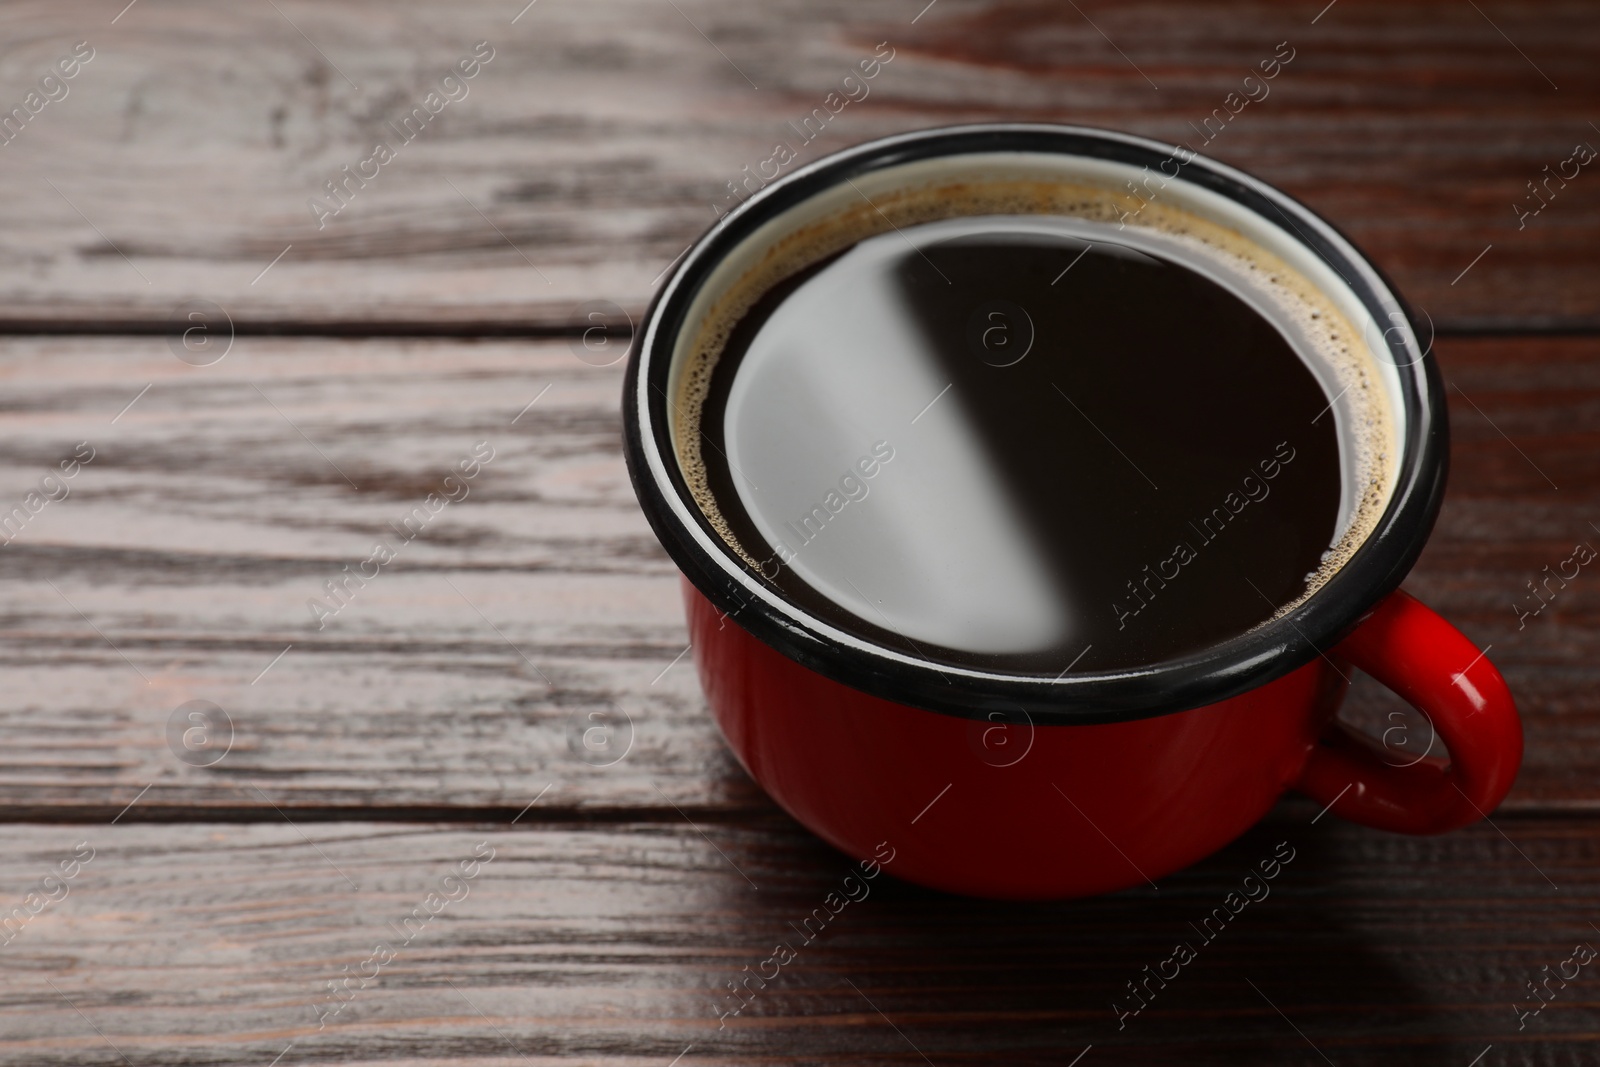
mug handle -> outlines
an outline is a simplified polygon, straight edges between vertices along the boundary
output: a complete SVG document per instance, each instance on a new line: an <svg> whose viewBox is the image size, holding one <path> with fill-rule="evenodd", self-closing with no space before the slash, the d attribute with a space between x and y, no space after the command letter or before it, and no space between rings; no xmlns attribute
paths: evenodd
<svg viewBox="0 0 1600 1067"><path fill-rule="evenodd" d="M1507 794L1515 778L1523 752L1522 729L1514 701L1500 673L1465 635L1415 598L1398 589L1386 597L1332 653L1372 676L1428 718L1451 758L1448 768L1428 759L1399 767L1382 759L1378 745L1336 720L1312 753L1295 787L1351 822L1388 831L1412 834L1438 834L1483 819Z"/></svg>

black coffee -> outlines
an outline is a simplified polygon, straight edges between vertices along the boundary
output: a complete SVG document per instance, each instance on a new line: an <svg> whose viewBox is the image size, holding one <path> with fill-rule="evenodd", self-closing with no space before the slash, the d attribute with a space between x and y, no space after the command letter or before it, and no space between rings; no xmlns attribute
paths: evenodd
<svg viewBox="0 0 1600 1067"><path fill-rule="evenodd" d="M1137 667L1198 651L1261 623L1305 593L1349 514L1335 415L1318 376L1273 323L1218 281L1174 260L1096 236L1093 243L1028 217L937 222L871 238L771 289L739 320L713 370L700 421L707 483L728 531L767 580L793 602L847 632L936 662L1034 674Z"/></svg>

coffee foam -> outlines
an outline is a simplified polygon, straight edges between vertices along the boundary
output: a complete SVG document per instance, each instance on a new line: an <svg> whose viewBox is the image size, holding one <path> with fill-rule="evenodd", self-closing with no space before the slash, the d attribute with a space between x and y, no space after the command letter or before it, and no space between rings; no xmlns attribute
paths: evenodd
<svg viewBox="0 0 1600 1067"><path fill-rule="evenodd" d="M1288 335L1293 347L1317 372L1338 423L1345 496L1340 535L1297 599L1276 610L1274 620L1307 600L1349 561L1376 526L1389 501L1398 472L1397 377L1367 342L1377 328L1368 315L1360 329L1327 293L1284 258L1230 226L1161 199L1145 200L1095 182L1008 176L1004 165L985 173L874 189L870 202L865 191L786 228L782 216L751 237L724 265L736 268L713 277L691 308L691 324L679 338L669 388L673 400L672 435L680 472L702 514L731 551L758 575L770 555L759 546L744 546L734 534L711 491L702 450L701 416L713 373L735 326L765 292L798 272L873 236L945 219L985 215L1054 216L1112 227L1101 239L1137 245L1154 237L1157 249L1240 293Z"/></svg>

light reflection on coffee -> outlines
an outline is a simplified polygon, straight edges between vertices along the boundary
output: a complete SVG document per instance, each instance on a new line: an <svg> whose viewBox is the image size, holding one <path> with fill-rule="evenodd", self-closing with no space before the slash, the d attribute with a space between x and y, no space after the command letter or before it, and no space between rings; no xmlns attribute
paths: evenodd
<svg viewBox="0 0 1600 1067"><path fill-rule="evenodd" d="M1073 216L977 212L852 234L843 222L777 280L753 274L705 327L679 391L678 456L698 502L736 556L795 604L843 631L938 662L1030 674L1139 667L1193 653L1261 623L1315 591L1362 541L1387 499L1388 411L1368 356L1335 310L1274 276L1271 255L1212 248L1169 225L1175 210L1163 210L1168 229L1107 226L1087 210Z"/></svg>

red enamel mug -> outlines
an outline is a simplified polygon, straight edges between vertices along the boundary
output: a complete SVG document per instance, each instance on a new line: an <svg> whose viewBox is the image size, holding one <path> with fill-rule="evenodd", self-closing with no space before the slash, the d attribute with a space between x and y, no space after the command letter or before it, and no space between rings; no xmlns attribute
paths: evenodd
<svg viewBox="0 0 1600 1067"><path fill-rule="evenodd" d="M1521 760L1523 734L1513 700L1499 672L1469 639L1399 587L1430 533L1445 487L1448 446L1444 392L1437 364L1391 285L1347 239L1309 209L1255 178L1180 148L1118 133L1066 126L1004 124L945 128L899 135L837 153L768 184L724 217L687 252L658 292L631 352L624 393L625 450L635 490L655 533L680 569L695 662L709 706L742 765L779 804L814 833L860 861L893 849L890 873L936 889L995 898L1074 898L1150 883L1206 856L1242 834L1293 788L1349 821L1393 832L1432 835L1484 818L1510 790ZM1359 549L1320 589L1289 611L1200 652L1145 668L1039 676L938 665L843 631L787 599L724 542L696 504L676 459L669 400L682 339L729 258L778 239L784 221L838 188L976 159L1037 159L1111 175L1162 175L1161 187L1191 187L1261 239L1289 246L1377 328L1371 341L1392 362L1401 452L1388 505ZM1400 695L1430 721L1445 753L1402 763L1334 719L1355 667Z"/></svg>

